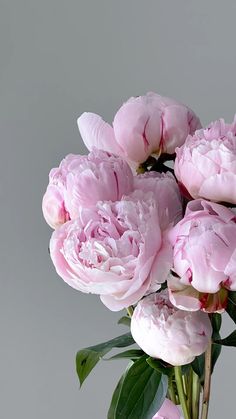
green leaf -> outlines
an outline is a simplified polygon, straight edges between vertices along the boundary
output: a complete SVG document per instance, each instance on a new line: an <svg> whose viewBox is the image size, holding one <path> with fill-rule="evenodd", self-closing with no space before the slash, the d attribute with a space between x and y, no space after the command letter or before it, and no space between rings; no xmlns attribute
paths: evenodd
<svg viewBox="0 0 236 419"><path fill-rule="evenodd" d="M222 322L222 318L221 314L217 313L213 313L211 316L211 321L213 330L213 334L212 336L214 341L215 337L217 340L217 336L219 335L219 333L221 326Z"/></svg>
<svg viewBox="0 0 236 419"><path fill-rule="evenodd" d="M114 419L119 398L124 379L129 369L133 363L131 362L126 369L125 373L122 375L114 391L109 409L107 417L107 419Z"/></svg>
<svg viewBox="0 0 236 419"><path fill-rule="evenodd" d="M170 377L171 376L172 376L174 371L172 366L170 367L166 366L162 361L150 357L146 359L146 362L154 369L161 373Z"/></svg>
<svg viewBox="0 0 236 419"><path fill-rule="evenodd" d="M120 394L124 379L124 376L122 376L119 381L114 391L111 402L108 413L107 418L108 419L114 419L115 417L115 415L116 409Z"/></svg>
<svg viewBox="0 0 236 419"><path fill-rule="evenodd" d="M212 374L217 361L220 355L221 351L221 346L214 343L214 340L217 339L217 340L221 339L220 333L219 333L221 326L222 322L222 318L221 314L215 313L211 315L211 321L213 329L212 338L213 342L212 347Z"/></svg>
<svg viewBox="0 0 236 419"><path fill-rule="evenodd" d="M124 359L124 358L129 359L137 359L144 355L144 352L142 350L138 349L131 349L117 354L109 358L105 358L105 360L109 360Z"/></svg>
<svg viewBox="0 0 236 419"><path fill-rule="evenodd" d="M235 324L236 322L236 292L231 291L230 293L229 291L227 305L226 310L229 315L234 322Z"/></svg>
<svg viewBox="0 0 236 419"><path fill-rule="evenodd" d="M124 316L120 318L118 322L118 324L120 324L130 327L131 321L130 317Z"/></svg>
<svg viewBox="0 0 236 419"><path fill-rule="evenodd" d="M192 363L191 364L193 370L198 376L201 382L205 381L204 380L204 364L205 366L204 354L201 355L196 357Z"/></svg>
<svg viewBox="0 0 236 419"><path fill-rule="evenodd" d="M191 364L192 367L195 373L199 376L201 383L205 382L204 381L204 377L205 359L205 355L203 354L201 355L196 357L192 363ZM214 368L218 358L221 352L221 346L213 343L212 346L212 365L211 372L213 373Z"/></svg>
<svg viewBox="0 0 236 419"><path fill-rule="evenodd" d="M227 346L236 347L236 330L234 331L227 337L223 339L221 339L215 340L215 343L219 345Z"/></svg>
<svg viewBox="0 0 236 419"><path fill-rule="evenodd" d="M159 409L163 402L167 392L168 384L168 378L149 366L146 361L146 354L132 365L125 376L120 393L115 415L112 419L151 419Z"/></svg>
<svg viewBox="0 0 236 419"><path fill-rule="evenodd" d="M97 345L82 349L77 353L76 358L76 368L80 383L81 387L83 383L92 370L96 365L101 358L114 348L118 348L125 347L129 346L135 343L130 333L127 333L111 340Z"/></svg>

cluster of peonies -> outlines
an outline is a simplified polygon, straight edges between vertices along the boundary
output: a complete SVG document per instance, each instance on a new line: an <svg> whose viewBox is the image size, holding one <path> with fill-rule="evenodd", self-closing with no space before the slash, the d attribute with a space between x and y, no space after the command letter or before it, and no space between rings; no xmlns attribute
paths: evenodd
<svg viewBox="0 0 236 419"><path fill-rule="evenodd" d="M149 92L146 96L129 99L116 113L112 126L104 122L97 114L85 113L77 120L81 135L90 152L88 156L68 155L57 168L50 171L48 187L43 199L43 211L46 221L54 230L50 243L50 254L58 274L72 287L83 292L98 294L105 305L114 312L132 305L136 307L131 322L131 331L135 340L147 354L176 366L189 363L198 355L205 351L211 338L212 328L208 313L225 311L229 289L236 291L236 216L233 210L223 204L236 204L236 122L229 126L220 120L203 129L198 118L191 109L171 99ZM142 174L135 174L134 170L151 156L157 159L164 154L175 154L174 175L170 172L160 173L152 170ZM171 418L180 416L175 405ZM160 411L154 418L168 417ZM184 206L188 198L185 214Z"/></svg>
<svg viewBox="0 0 236 419"><path fill-rule="evenodd" d="M177 184L172 174L163 174L152 172L134 177L127 163L120 157L104 151L95 149L86 156L79 156L69 155L63 160L58 169L53 169L50 174L50 182L43 200L43 210L45 218L51 226L55 228L50 244L50 253L58 274L71 286L83 292L99 294L104 304L112 310L120 310L138 302L147 292L158 290L163 282L167 279L172 263L172 253L171 246L166 236L169 228L182 218L182 204Z"/></svg>

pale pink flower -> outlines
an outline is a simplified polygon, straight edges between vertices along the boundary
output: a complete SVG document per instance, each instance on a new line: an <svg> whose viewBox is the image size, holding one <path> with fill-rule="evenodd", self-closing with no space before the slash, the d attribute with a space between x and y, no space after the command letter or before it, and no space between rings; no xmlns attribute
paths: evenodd
<svg viewBox="0 0 236 419"><path fill-rule="evenodd" d="M86 208L80 207L80 213L78 218L63 225L54 232L50 244L50 251L53 262L58 273L69 285L83 292L100 294L102 302L114 312L135 303L146 294L151 287L156 290L160 288L160 284L166 280L171 264L172 259L171 246L165 241L169 251L165 250L159 223L158 210L152 192L144 194L140 190L116 202L98 202L94 208Z"/></svg>
<svg viewBox="0 0 236 419"><path fill-rule="evenodd" d="M231 290L236 291L236 216L231 210L221 205L199 199L189 203L187 207L185 217L169 232L169 238L173 246L174 251L173 268L178 277L174 276L170 276L168 283L172 303L178 307L189 310L197 310L202 309L209 312L223 311L227 303L227 290Z"/></svg>
<svg viewBox="0 0 236 419"><path fill-rule="evenodd" d="M113 127L105 122L98 115L91 113L84 113L78 119L78 126L83 140L88 149L91 150L93 146L119 154L128 161L131 165L142 163L152 154L159 154L163 152L170 154L174 153L176 147L182 145L189 134L193 134L195 130L201 127L200 121L193 111L184 105L172 99L164 97L152 92L150 92L143 96L133 97L123 104L114 117Z"/></svg>
<svg viewBox="0 0 236 419"><path fill-rule="evenodd" d="M154 415L152 419L183 419L183 417L181 413L180 407L176 406L173 402L166 398L164 401L164 402L158 412Z"/></svg>
<svg viewBox="0 0 236 419"><path fill-rule="evenodd" d="M197 130L193 136L190 135L183 146L176 149L177 156L175 162L175 173L179 181L187 190L190 195L194 198L203 198L218 202L227 202L236 204L236 117L232 124L226 124L223 119L215 122L210 125L205 129Z"/></svg>
<svg viewBox="0 0 236 419"><path fill-rule="evenodd" d="M120 157L104 151L95 149L87 156L76 155L70 154L62 161L59 167L51 170L49 177L49 185L43 199L43 210L44 216L49 225L55 228L62 224L69 219L75 219L79 214L79 209L81 205L87 207L93 206L100 200L106 200L117 201L124 195L129 194L133 189L133 175L130 168L126 162Z"/></svg>
<svg viewBox="0 0 236 419"><path fill-rule="evenodd" d="M169 299L167 290L148 295L137 304L131 319L131 333L135 341L145 353L154 358L158 358L172 365L177 366L184 365L192 362L195 357L205 352L212 334L212 330L211 323L207 314L200 311L193 312L180 310L173 306Z"/></svg>

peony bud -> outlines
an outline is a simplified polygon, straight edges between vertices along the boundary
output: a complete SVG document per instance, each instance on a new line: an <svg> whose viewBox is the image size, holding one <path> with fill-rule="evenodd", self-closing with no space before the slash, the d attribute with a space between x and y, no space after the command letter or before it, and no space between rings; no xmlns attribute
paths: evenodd
<svg viewBox="0 0 236 419"><path fill-rule="evenodd" d="M154 358L159 358L166 362L175 366L185 365L192 362L195 357L205 352L212 335L212 327L208 315L202 311L190 312L176 309L169 300L167 290L147 296L136 305L131 321L131 332L134 339L144 352Z"/></svg>
<svg viewBox="0 0 236 419"><path fill-rule="evenodd" d="M173 264L176 277L171 276L168 281L168 285L170 292L170 298L173 304L179 308L189 310L197 310L201 309L208 312L222 312L226 306L227 302L227 290L236 291L236 229L235 214L229 209L221 205L198 199L200 200L191 201L187 206L185 217L169 232L169 238L173 246L174 253Z"/></svg>

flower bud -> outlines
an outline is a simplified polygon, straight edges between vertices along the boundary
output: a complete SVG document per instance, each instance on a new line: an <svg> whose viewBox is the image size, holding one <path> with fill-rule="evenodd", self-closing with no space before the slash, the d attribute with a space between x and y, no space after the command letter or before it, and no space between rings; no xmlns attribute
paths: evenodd
<svg viewBox="0 0 236 419"><path fill-rule="evenodd" d="M184 365L192 362L195 357L205 352L212 335L212 327L208 315L202 311L190 312L176 309L169 300L167 290L152 294L142 299L137 305L134 311L131 321L131 333L135 341L145 353L154 358L158 358L172 365L177 366Z"/></svg>

